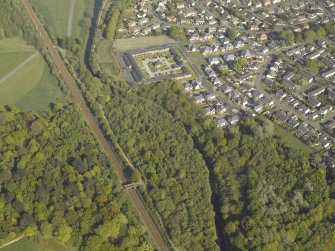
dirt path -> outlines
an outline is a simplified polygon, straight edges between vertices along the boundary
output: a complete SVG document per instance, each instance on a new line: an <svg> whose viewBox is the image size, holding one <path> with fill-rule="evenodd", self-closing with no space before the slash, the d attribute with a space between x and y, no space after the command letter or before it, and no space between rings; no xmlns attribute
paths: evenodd
<svg viewBox="0 0 335 251"><path fill-rule="evenodd" d="M13 76L22 68L27 64L39 54L37 51L36 53L35 53L29 57L19 65L15 68L12 70L2 78L0 80L0 85L2 85L4 83Z"/></svg>
<svg viewBox="0 0 335 251"><path fill-rule="evenodd" d="M101 19L102 15L107 3L107 0L104 0L103 4L100 10L99 16L97 22L98 27L101 23Z"/></svg>
<svg viewBox="0 0 335 251"><path fill-rule="evenodd" d="M14 243L20 240L26 236L19 236L21 237L17 237L17 238L6 243L0 246L0 250L1 249Z"/></svg>
<svg viewBox="0 0 335 251"><path fill-rule="evenodd" d="M41 40L55 64L60 74L63 78L74 100L80 108L83 117L94 134L102 149L110 159L114 168L115 168L122 182L126 181L127 179L124 173L124 168L114 151L112 146L100 128L93 114L85 102L81 92L75 81L66 67L60 56L54 48L52 42L46 32L28 0L21 0L22 3L26 11L40 36ZM130 190L128 193L130 198L137 209L151 236L156 244L158 249L164 251L169 249L149 214L144 205L134 190Z"/></svg>
<svg viewBox="0 0 335 251"><path fill-rule="evenodd" d="M70 5L68 19L67 32L67 36L69 36L69 38L72 34L73 25L74 13L76 0L70 0Z"/></svg>

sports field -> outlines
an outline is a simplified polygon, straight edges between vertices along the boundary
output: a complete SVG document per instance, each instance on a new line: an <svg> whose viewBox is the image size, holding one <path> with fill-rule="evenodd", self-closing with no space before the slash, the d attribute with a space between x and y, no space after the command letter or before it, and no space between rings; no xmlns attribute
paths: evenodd
<svg viewBox="0 0 335 251"><path fill-rule="evenodd" d="M56 79L50 74L49 69L43 58L34 48L29 46L22 40L15 38L13 39L8 39L0 40L0 105L17 105L22 111L33 110L41 111L44 110L48 110L50 103L57 103L55 102L65 103L67 100L59 88Z"/></svg>
<svg viewBox="0 0 335 251"><path fill-rule="evenodd" d="M31 0L34 7L38 14L42 15L42 20L46 23L48 27L53 34L58 37L62 37L67 36L70 28L70 35L74 37L80 37L84 38L88 32L88 28L90 24L91 19L86 14L92 15L93 9L94 0Z"/></svg>
<svg viewBox="0 0 335 251"><path fill-rule="evenodd" d="M37 242L32 241L25 238L24 239L5 247L0 250L3 251L75 251L76 249L70 247L66 247L62 245L53 239L41 239Z"/></svg>

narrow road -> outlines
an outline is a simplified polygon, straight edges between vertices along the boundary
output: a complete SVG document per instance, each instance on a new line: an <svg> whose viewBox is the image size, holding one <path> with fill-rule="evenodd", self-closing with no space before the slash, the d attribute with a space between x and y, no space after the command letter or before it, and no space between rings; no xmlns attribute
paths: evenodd
<svg viewBox="0 0 335 251"><path fill-rule="evenodd" d="M67 35L69 38L72 34L73 25L74 13L76 0L70 0L69 14L68 17L67 31Z"/></svg>
<svg viewBox="0 0 335 251"><path fill-rule="evenodd" d="M10 241L0 246L0 250L1 249L14 243L20 240L26 236L21 235L23 236L17 237L17 238Z"/></svg>
<svg viewBox="0 0 335 251"><path fill-rule="evenodd" d="M20 0L23 6L40 36L41 40L55 64L60 74L63 78L74 100L79 105L83 117L94 134L102 149L111 161L113 166L117 172L122 182L126 181L127 179L124 172L124 167L113 150L113 148L100 128L93 114L87 105L78 86L63 62L60 56L54 48L51 40L46 32L28 0ZM164 251L169 249L149 214L144 205L138 196L135 190L128 190L128 194L134 205L137 209L141 217L156 245L158 249Z"/></svg>
<svg viewBox="0 0 335 251"><path fill-rule="evenodd" d="M22 63L12 70L2 78L0 80L0 85L2 85L4 83L13 76L21 69L33 59L40 53L37 52L27 58L26 60L22 62Z"/></svg>

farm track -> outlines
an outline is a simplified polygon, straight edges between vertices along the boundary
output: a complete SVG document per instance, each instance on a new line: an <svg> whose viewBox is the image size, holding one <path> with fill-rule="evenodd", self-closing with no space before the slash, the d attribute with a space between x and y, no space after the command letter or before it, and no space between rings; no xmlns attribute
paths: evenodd
<svg viewBox="0 0 335 251"><path fill-rule="evenodd" d="M69 38L72 34L73 26L74 15L76 0L70 0L69 14L68 19L67 31L67 35Z"/></svg>
<svg viewBox="0 0 335 251"><path fill-rule="evenodd" d="M12 70L2 78L0 80L0 85L2 85L4 83L13 76L21 69L37 56L39 53L37 52L35 53L34 54L30 56L24 61L19 65Z"/></svg>
<svg viewBox="0 0 335 251"><path fill-rule="evenodd" d="M5 247L15 243L19 241L25 237L26 236L22 236L18 237L0 246L0 250L1 249Z"/></svg>
<svg viewBox="0 0 335 251"><path fill-rule="evenodd" d="M124 172L124 168L114 151L112 146L109 142L100 128L93 114L86 103L79 88L66 67L60 56L54 48L51 40L46 32L28 0L20 0L24 8L40 36L41 40L55 64L60 74L63 78L71 94L73 99L79 106L83 117L91 129L102 149L110 159L120 178L124 182L128 180ZM147 228L150 235L153 239L158 249L163 251L170 250L166 244L148 212L145 207L145 206L138 196L134 189L127 190L129 196L140 215Z"/></svg>

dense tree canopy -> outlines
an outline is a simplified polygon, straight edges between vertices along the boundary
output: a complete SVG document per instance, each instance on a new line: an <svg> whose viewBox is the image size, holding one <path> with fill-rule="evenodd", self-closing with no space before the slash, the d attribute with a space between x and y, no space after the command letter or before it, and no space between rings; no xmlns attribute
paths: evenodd
<svg viewBox="0 0 335 251"><path fill-rule="evenodd" d="M20 113L14 108L0 110L0 223L0 243L19 235L33 236L36 230L47 236L53 236L61 242L83 248L83 250L133 250L150 250L151 246L146 240L145 231L129 202L119 183L107 158L99 149L95 140L88 128L80 118L79 114L74 106L62 107L58 104L50 114ZM109 249L101 249L102 245Z"/></svg>
<svg viewBox="0 0 335 251"><path fill-rule="evenodd" d="M20 36L28 42L34 46L39 47L39 43L36 35L31 24L28 20L27 16L22 12L22 8L19 1L15 0L0 0L0 39L7 37Z"/></svg>
<svg viewBox="0 0 335 251"><path fill-rule="evenodd" d="M217 248L214 221L214 214L211 203L211 194L208 171L202 156L194 147L194 142L181 124L177 123L172 116L150 102L139 98L135 95L115 91L110 101L105 106L106 116L120 145L138 168L144 178L155 207L165 223L175 245L191 250L203 249L212 250Z"/></svg>
<svg viewBox="0 0 335 251"><path fill-rule="evenodd" d="M115 38L118 26L121 19L122 13L124 10L128 5L130 1L131 0L115 0L111 6L110 10L109 11L106 16L106 25L105 34L106 38L111 40Z"/></svg>
<svg viewBox="0 0 335 251"><path fill-rule="evenodd" d="M334 180L335 174L327 174L323 168L312 168L308 159L303 153L292 149L286 146L284 139L274 136L273 128L269 122L263 119L247 119L241 126L237 126L224 130L216 128L214 123L204 118L194 105L188 102L185 94L172 83L164 83L155 88L144 88L139 95L149 97L172 114L177 120L182 121L195 140L197 147L207 161L208 167L215 183L215 194L221 205L221 222L223 229L222 235L227 248L246 250L322 250L335 246Z"/></svg>
<svg viewBox="0 0 335 251"><path fill-rule="evenodd" d="M215 176L221 201L221 210L225 227L225 235L230 239L230 245L245 250L286 250L290 249L297 250L305 249L320 250L328 243L334 243L335 237L334 233L335 227L333 223L334 217L333 209L335 201L330 198L329 188L326 179L326 173L324 169L314 169L310 167L308 158L301 153L287 147L281 139L271 137L265 138L258 138L254 133L259 124L252 122L226 134L230 141L235 141L236 147L232 147L221 157L217 161L213 161Z"/></svg>
<svg viewBox="0 0 335 251"><path fill-rule="evenodd" d="M180 248L185 248L189 250L198 249L214 250L218 248L216 241L217 237L215 230L213 207L211 203L211 194L208 170L200 153L195 149L193 140L188 134L182 124L177 123L173 116L149 100L141 98L136 94L120 87L121 83L117 83L109 77L99 79L92 76L90 72L81 65L73 55L68 54L69 61L72 62L74 74L78 77L78 83L92 109L95 113L105 133L116 146L120 145L126 155L138 170L139 174L134 172L131 178L135 180L142 176L147 187L143 192L152 202L155 210L159 215L174 245ZM101 80L105 81L104 85Z"/></svg>

